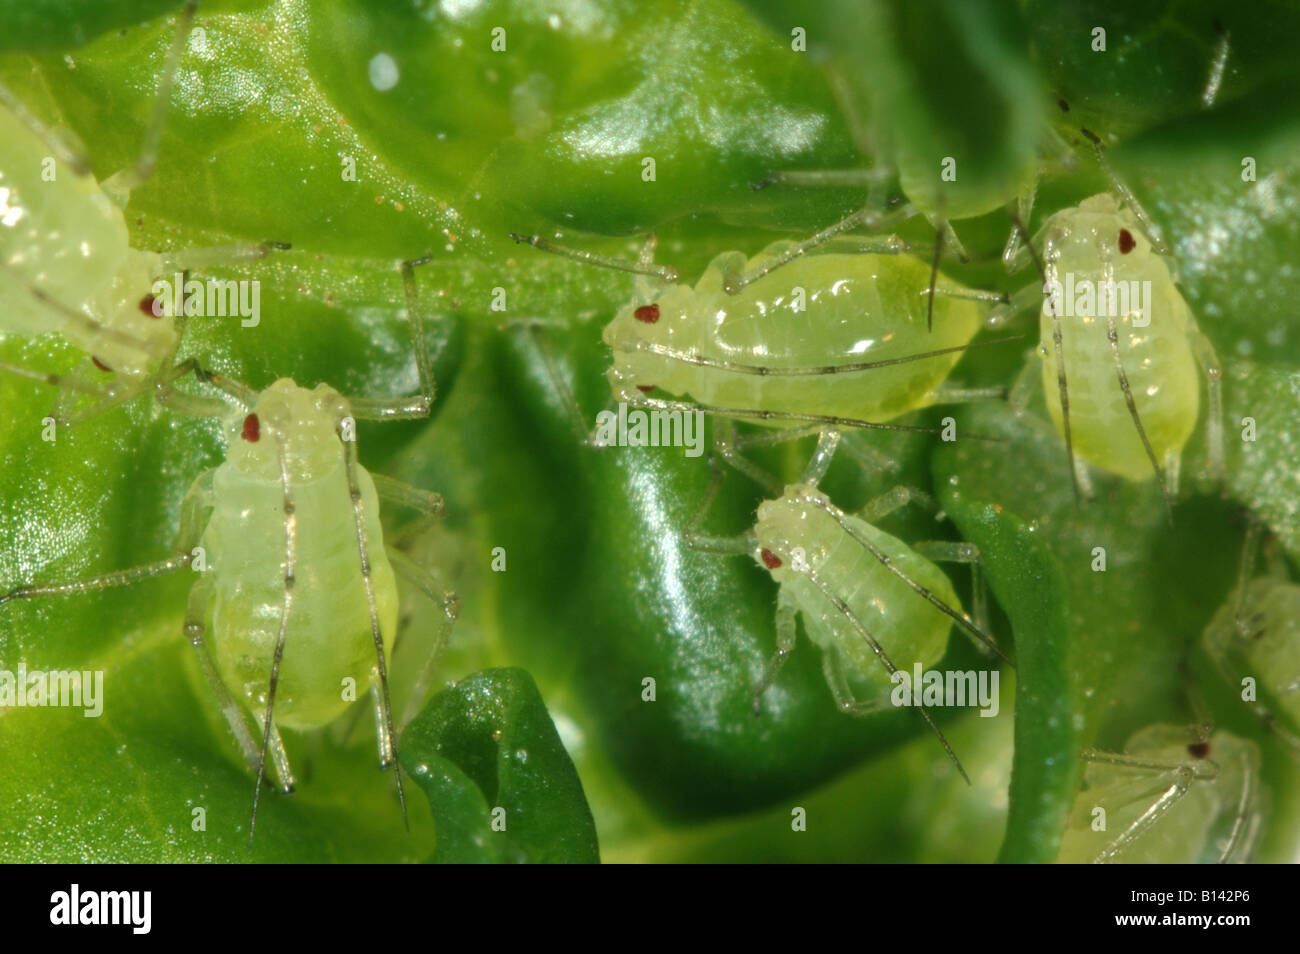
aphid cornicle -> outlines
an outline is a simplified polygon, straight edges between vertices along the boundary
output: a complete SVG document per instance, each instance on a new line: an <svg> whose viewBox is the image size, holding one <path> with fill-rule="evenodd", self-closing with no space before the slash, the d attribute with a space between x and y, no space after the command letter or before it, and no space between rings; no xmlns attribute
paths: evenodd
<svg viewBox="0 0 1300 954"><path fill-rule="evenodd" d="M1214 617L1204 633L1204 647L1235 694L1300 757L1300 586L1288 580L1283 560L1275 560L1268 574L1251 578L1263 528L1252 519L1246 538L1238 584L1230 598Z"/></svg>
<svg viewBox="0 0 1300 954"><path fill-rule="evenodd" d="M1170 725L1153 725L1132 735L1122 754L1089 749L1082 754L1088 763L1084 785L1070 814L1057 859L1061 863L1152 863L1165 864L1245 861L1249 858L1260 826L1259 753L1254 743L1221 730L1207 736L1203 731Z"/></svg>
<svg viewBox="0 0 1300 954"><path fill-rule="evenodd" d="M981 648L1005 657L987 630L979 548L965 542L929 541L909 545L874 525L907 503L926 500L921 492L899 486L867 504L858 514L845 514L818 488L841 438L837 431L823 431L808 467L798 482L785 486L777 498L760 503L754 529L737 537L717 537L697 532L720 486L721 472L716 471L706 500L682 538L689 547L720 555L749 555L779 583L776 614L777 650L754 693L755 712L760 710L762 696L774 682L796 642L796 615L802 615L808 636L822 650L823 670L836 704L847 713L865 715L888 707L901 673L911 679L916 665L926 671L944 655L954 623ZM948 578L934 564L938 560L970 564L974 581L975 621L965 614ZM848 671L859 673L875 695L862 701L854 697ZM964 769L924 707L917 710L934 731L964 778ZM748 474L763 473L751 466L742 469Z"/></svg>
<svg viewBox="0 0 1300 954"><path fill-rule="evenodd" d="M1176 493L1181 452L1199 420L1200 404L1197 365L1206 373L1208 396L1209 471L1220 475L1223 461L1219 363L1212 346L1201 332L1164 259L1154 251L1136 216L1105 192L1050 217L1026 251L1039 267L1043 285L1016 296L1010 310L1029 302L1041 303L1040 328L1041 377L1049 413L1065 441L1072 479L1087 483L1078 460L1133 481L1149 479L1153 471L1168 502ZM1023 394L1027 375L1015 391Z"/></svg>
<svg viewBox="0 0 1300 954"><path fill-rule="evenodd" d="M1000 390L959 390L940 387L965 350L1011 340L1007 337L971 344L982 325L984 302L1003 298L946 281L937 290L933 334L927 331L930 267L902 250L906 246L894 237L869 240L868 252L806 254L834 237L828 230L800 243L777 242L750 259L735 251L715 257L694 287L676 283L676 269L648 264L653 237L637 265L564 248L539 237L514 235L517 240L585 262L653 275L672 283L656 290L640 280L636 300L621 309L602 335L614 354L608 375L614 399L632 407L705 413L780 427L801 423L841 427L928 430L889 422L908 412L940 402L1002 395ZM667 400L646 393L657 388L689 400Z"/></svg>
<svg viewBox="0 0 1300 954"><path fill-rule="evenodd" d="M20 586L0 596L0 605L18 599L81 593L130 583L193 565L197 553L203 553L203 567L190 592L184 628L232 732L257 775L250 832L251 842L268 753L283 790L292 791L293 779L279 728L309 729L326 725L352 703L342 690L348 680L373 686L381 765L396 765L396 733L388 692L388 667L397 628L398 604L395 569L443 607L444 626L414 691L423 692L456 613L456 598L433 573L383 543L378 504L381 499L439 517L444 510L440 496L368 471L358 461L353 418L381 420L426 415L432 403L433 381L424 348L412 263L403 263L408 306L423 393L415 398L346 398L326 384L309 390L283 378L259 393L235 381L196 371L199 377L219 387L238 410L225 413L224 430L228 444L225 462L197 478L184 500L176 553L165 560L80 581ZM204 399L191 395L177 406L189 413L203 413ZM260 746L248 729L244 709L257 719ZM399 774L396 787L406 813Z"/></svg>

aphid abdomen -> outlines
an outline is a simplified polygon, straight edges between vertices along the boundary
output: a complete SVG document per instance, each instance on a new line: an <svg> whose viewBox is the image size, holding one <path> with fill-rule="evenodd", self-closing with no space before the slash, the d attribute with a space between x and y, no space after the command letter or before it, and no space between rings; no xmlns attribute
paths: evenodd
<svg viewBox="0 0 1300 954"><path fill-rule="evenodd" d="M314 728L328 723L350 705L343 695L345 677L355 679L356 698L365 693L376 658L346 480L341 460L337 470L293 487L297 520L297 570L275 706L276 723L289 728ZM215 506L203 539L214 587L211 639L222 678L256 715L261 715L282 612L284 589L283 495L279 483L253 480L224 464L214 474ZM394 572L383 552L378 500L368 472L358 471L368 531L371 569L386 653L391 651L399 611Z"/></svg>
<svg viewBox="0 0 1300 954"><path fill-rule="evenodd" d="M60 318L32 297L23 284L36 287L56 299L75 306L108 287L126 256L129 243L124 217L91 176L78 174L59 162L53 166L54 180L43 179L49 150L34 133L8 109L0 105L0 224L0 251L7 267L0 276L0 330L31 334L57 330Z"/></svg>
<svg viewBox="0 0 1300 954"><path fill-rule="evenodd" d="M896 668L911 676L916 662L927 668L944 656L953 621L887 568L818 502L827 500L817 489L791 484L782 497L759 505L756 533L760 547L780 560L780 567L769 567L774 579L790 594L801 611L809 638L823 648L837 647L859 672L886 691L891 685L889 674L869 644L806 573L810 569L820 583L845 603L884 651ZM946 575L898 539L849 514L841 516L846 525L884 554L906 575L960 613L960 604Z"/></svg>
<svg viewBox="0 0 1300 954"><path fill-rule="evenodd" d="M980 305L968 300L937 298L933 333L926 333L929 266L910 255L812 255L753 283L733 297L722 290L722 270L753 266L771 253L766 251L747 264L732 252L714 259L694 290L672 288L658 300L656 321L637 319L637 308L625 307L607 329L605 339L615 352L610 377L615 389L652 385L710 406L834 416L884 422L926 404L961 355L957 352L899 365L833 374L832 366L883 360L967 344L980 327ZM696 353L716 366L704 366L636 349L645 342ZM772 369L825 368L825 374L765 375L729 369L728 364Z"/></svg>
<svg viewBox="0 0 1300 954"><path fill-rule="evenodd" d="M1090 763L1085 774L1086 782L1072 809L1057 860L1064 863L1088 863L1098 859L1117 838L1165 798L1170 804L1141 832L1105 860L1127 863L1201 863L1218 861L1235 826L1249 821L1237 818L1239 810L1257 811L1249 797L1257 780L1259 754L1254 744L1222 731L1213 734L1201 759L1191 753L1187 729L1159 724L1138 732L1125 747L1124 755L1170 768L1135 767L1100 761ZM1177 799L1169 796L1174 784L1186 785L1186 793ZM1198 762L1203 766L1205 777L1194 777ZM1180 764L1189 770L1181 776L1173 769ZM1100 828L1102 816L1096 812L1104 809L1104 828Z"/></svg>

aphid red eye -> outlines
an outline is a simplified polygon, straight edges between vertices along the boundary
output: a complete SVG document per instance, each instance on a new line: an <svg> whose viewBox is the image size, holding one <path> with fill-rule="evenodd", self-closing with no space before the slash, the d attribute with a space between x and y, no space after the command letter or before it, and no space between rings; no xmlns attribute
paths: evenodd
<svg viewBox="0 0 1300 954"><path fill-rule="evenodd" d="M92 356L91 360L96 367L105 372L111 373L112 369L97 358Z"/></svg>
<svg viewBox="0 0 1300 954"><path fill-rule="evenodd" d="M1198 759L1206 758L1209 754L1210 750L1210 746L1208 741L1201 741L1203 742L1193 743L1188 746L1188 751L1191 756Z"/></svg>
<svg viewBox="0 0 1300 954"><path fill-rule="evenodd" d="M1135 248L1136 243L1134 238L1130 231L1126 229L1121 229L1119 235L1119 249L1122 254L1127 254Z"/></svg>
<svg viewBox="0 0 1300 954"><path fill-rule="evenodd" d="M161 309L155 309L155 304L157 300L153 295L146 295L139 301L139 308L142 313L154 318L161 318Z"/></svg>
<svg viewBox="0 0 1300 954"><path fill-rule="evenodd" d="M647 323L655 323L659 320L660 314L658 304L651 304L639 307L634 312L634 317L638 320Z"/></svg>
<svg viewBox="0 0 1300 954"><path fill-rule="evenodd" d="M765 548L761 550L761 557L765 565L770 569L775 569L779 568L783 565L781 559L769 550Z"/></svg>
<svg viewBox="0 0 1300 954"><path fill-rule="evenodd" d="M257 442L260 437L260 422L258 417L255 413L251 413L246 416L244 421L241 435L244 440L251 442Z"/></svg>
<svg viewBox="0 0 1300 954"><path fill-rule="evenodd" d="M645 393L649 393L656 389L656 385L638 385L637 389Z"/></svg>

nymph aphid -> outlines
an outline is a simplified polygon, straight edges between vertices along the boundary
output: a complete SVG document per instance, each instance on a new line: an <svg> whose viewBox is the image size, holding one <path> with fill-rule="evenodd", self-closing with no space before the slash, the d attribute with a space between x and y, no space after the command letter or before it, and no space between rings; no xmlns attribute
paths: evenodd
<svg viewBox="0 0 1300 954"><path fill-rule="evenodd" d="M1084 787L1073 806L1057 859L1066 863L1143 863L1174 864L1247 861L1262 821L1258 786L1259 754L1255 744L1222 730L1210 734L1204 729L1155 724L1132 735L1122 754L1089 749L1082 754L1087 764Z"/></svg>
<svg viewBox="0 0 1300 954"><path fill-rule="evenodd" d="M824 674L836 703L846 714L865 715L890 707L892 694L905 675L910 680L917 666L926 671L944 656L954 623L982 649L1006 658L988 631L979 549L971 543L942 541L907 544L874 526L904 505L929 498L905 485L892 489L853 514L842 512L817 486L827 470L841 436L836 430L821 433L816 450L800 480L785 487L750 463L743 472L762 478L775 497L760 504L754 529L735 537L710 536L697 531L720 487L722 472L717 470L703 506L682 538L689 547L714 554L751 556L779 584L776 613L777 650L754 692L755 713L761 711L762 696L775 681L796 643L796 615L802 615L807 635L822 651ZM975 620L965 614L948 578L934 565L934 560L966 563L972 566ZM965 771L924 706L918 708L963 776ZM872 694L863 700L855 697L849 673L855 673ZM761 435L749 444L774 442Z"/></svg>
<svg viewBox="0 0 1300 954"><path fill-rule="evenodd" d="M237 408L225 413L226 459L196 480L184 500L176 553L163 560L74 582L20 586L0 596L0 603L63 594L79 594L134 582L194 565L199 553L204 563L190 593L184 628L225 717L257 778L250 827L251 843L268 752L283 791L292 791L293 778L279 729L311 729L326 725L351 704L343 687L372 685L381 765L395 765L396 737L388 690L388 667L399 617L395 570L441 605L445 618L439 639L445 639L456 611L455 597L429 571L384 544L378 509L381 498L436 517L444 511L440 496L380 475L371 475L358 463L353 418L384 419L409 416L417 405L428 412L434 387L423 351L416 353L424 391L417 399L346 398L325 384L309 390L283 378L259 393L232 380L204 374ZM202 402L191 394L181 407L194 410ZM407 266L408 300L414 302L413 278ZM246 712L255 716L256 733L250 732ZM405 812L400 774L395 783ZM427 685L428 668L416 691Z"/></svg>
<svg viewBox="0 0 1300 954"><path fill-rule="evenodd" d="M1039 356L1048 411L1064 439L1074 487L1089 487L1082 461L1136 482L1155 474L1167 504L1176 495L1182 450L1196 426L1200 411L1198 365L1207 378L1209 472L1221 476L1223 464L1220 367L1212 345L1201 332L1164 259L1158 255L1135 215L1108 194L1100 194L1051 216L1025 251L1037 265L1043 284L1018 293L1006 310L1041 303ZM1027 400L1030 368L1014 390L1020 404Z"/></svg>
<svg viewBox="0 0 1300 954"><path fill-rule="evenodd" d="M94 179L88 161L59 140L12 92L0 84L0 225L0 334L28 336L57 332L88 356L69 376L1 362L0 369L60 388L59 418L74 422L175 378L186 369L172 367L180 333L175 322L166 316L167 304L151 295L155 277L202 265L263 257L283 243L186 250L167 254L132 249L123 210L131 189L146 181L152 173L172 86L197 3L190 1L179 15L176 35L160 77L155 106L137 164L101 184ZM100 400L71 413L86 395Z"/></svg>
<svg viewBox="0 0 1300 954"><path fill-rule="evenodd" d="M964 350L1011 340L1006 338L971 344L984 319L981 301L1002 300L1000 295L972 290L945 280L938 290L934 334L927 333L928 265L901 251L906 247L894 237L869 240L867 252L804 254L832 238L828 230L802 243L776 242L748 261L740 252L726 252L713 259L694 287L673 283L657 289L639 278L636 300L622 308L603 333L614 355L608 375L615 400L633 407L671 411L696 411L778 427L794 423L860 428L930 430L887 422L914 410L945 401L1000 396L1002 391L946 389L941 387ZM636 264L563 248L539 237L515 235L515 239L592 264L614 267L676 283L676 269L652 265L653 237ZM726 291L727 282L740 274L755 276L734 295ZM656 388L691 400L670 400L649 395Z"/></svg>
<svg viewBox="0 0 1300 954"><path fill-rule="evenodd" d="M1288 580L1284 561L1272 552L1268 574L1254 577L1254 567L1264 529L1252 518L1247 534L1237 587L1204 632L1205 649L1239 699L1244 703L1300 757L1300 586Z"/></svg>

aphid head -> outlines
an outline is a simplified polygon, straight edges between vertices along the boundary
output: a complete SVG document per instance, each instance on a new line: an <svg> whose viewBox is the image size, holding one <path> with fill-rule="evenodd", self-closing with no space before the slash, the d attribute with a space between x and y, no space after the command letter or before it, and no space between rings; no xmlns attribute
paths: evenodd
<svg viewBox="0 0 1300 954"><path fill-rule="evenodd" d="M695 294L687 285L667 286L652 302L625 305L604 330L603 339L613 352L613 363L610 373L616 391L663 386L676 392L681 390L670 385L668 376L683 369L671 360L646 349L656 346L690 351L697 339L699 317Z"/></svg>
<svg viewBox="0 0 1300 954"><path fill-rule="evenodd" d="M342 460L338 427L349 411L346 400L326 384L310 390L296 385L291 379L282 378L261 392L253 409L233 412L225 424L228 442L227 461L250 478L278 483L281 478L280 451L283 446L290 479L297 483L309 481L340 466Z"/></svg>
<svg viewBox="0 0 1300 954"><path fill-rule="evenodd" d="M760 503L755 527L756 547L754 553L756 561L769 572L778 583L783 583L817 569L822 564L837 538L833 521L821 505L830 505L825 495L810 486L795 484L787 487L782 497Z"/></svg>
<svg viewBox="0 0 1300 954"><path fill-rule="evenodd" d="M1111 193L1102 193L1083 200L1077 207L1062 210L1052 217L1050 230L1051 240L1059 252L1061 268L1092 268L1105 259L1117 269L1135 269L1140 267L1151 253L1151 244L1137 217L1127 209L1122 207Z"/></svg>

